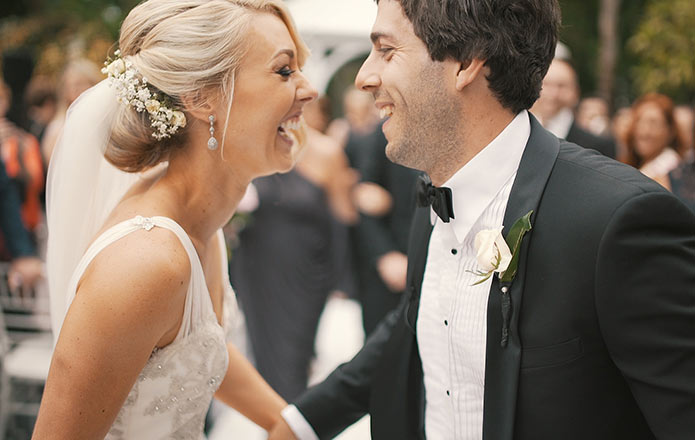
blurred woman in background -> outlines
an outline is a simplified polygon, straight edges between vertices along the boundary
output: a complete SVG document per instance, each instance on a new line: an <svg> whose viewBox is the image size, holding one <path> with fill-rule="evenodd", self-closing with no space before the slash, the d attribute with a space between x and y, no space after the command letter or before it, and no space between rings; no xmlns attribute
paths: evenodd
<svg viewBox="0 0 695 440"><path fill-rule="evenodd" d="M626 136L626 151L622 161L638 169L647 176L653 179L666 175L680 164L681 158L678 152L682 150L682 141L676 126L673 114L673 103L671 99L663 95L655 93L649 93L640 98L632 105L632 121Z"/></svg>

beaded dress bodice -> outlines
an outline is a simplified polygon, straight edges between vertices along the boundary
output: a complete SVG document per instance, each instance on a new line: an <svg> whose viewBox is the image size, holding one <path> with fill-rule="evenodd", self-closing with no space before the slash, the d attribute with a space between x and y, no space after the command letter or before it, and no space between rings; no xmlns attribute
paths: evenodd
<svg viewBox="0 0 695 440"><path fill-rule="evenodd" d="M155 349L137 379L107 436L106 440L127 439L204 439L203 428L206 414L213 395L219 386L227 370L228 360L225 330L218 323L210 298L199 257L189 237L177 223L166 217L143 218L139 216L114 226L99 236L86 252L72 277L69 291L73 296L67 300L69 305L74 297L77 284L88 265L98 253L110 244L132 232L143 229L148 231L155 227L162 227L170 230L176 234L185 248L191 262L191 278L185 302L183 321L175 339L165 347ZM232 292L226 270L227 262L223 237L220 230L219 235L222 252L222 266L225 291L224 312L225 320L229 317Z"/></svg>

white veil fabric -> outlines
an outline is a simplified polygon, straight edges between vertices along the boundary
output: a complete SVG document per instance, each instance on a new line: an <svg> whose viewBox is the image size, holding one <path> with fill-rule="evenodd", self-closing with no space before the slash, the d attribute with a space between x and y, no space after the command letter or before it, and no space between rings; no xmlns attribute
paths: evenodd
<svg viewBox="0 0 695 440"><path fill-rule="evenodd" d="M47 250L47 275L49 288L52 331L56 342L67 310L68 286L74 271L96 234L102 227L109 214L127 191L140 177L140 173L126 173L107 162L103 155L107 145L119 103L108 81L104 80L82 94L69 108L62 133L59 138L50 161L46 190L48 235Z"/></svg>

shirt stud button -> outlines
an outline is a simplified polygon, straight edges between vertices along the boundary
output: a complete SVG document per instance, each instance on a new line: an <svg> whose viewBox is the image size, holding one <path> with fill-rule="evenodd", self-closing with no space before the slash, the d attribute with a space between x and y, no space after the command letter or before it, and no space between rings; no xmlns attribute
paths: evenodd
<svg viewBox="0 0 695 440"><path fill-rule="evenodd" d="M450 392L448 389L446 392L447 396L450 396Z"/></svg>
<svg viewBox="0 0 695 440"><path fill-rule="evenodd" d="M448 320L444 320L445 327L446 326L448 326Z"/></svg>
<svg viewBox="0 0 695 440"><path fill-rule="evenodd" d="M451 249L451 253L454 255L456 255L458 253L457 249Z"/></svg>

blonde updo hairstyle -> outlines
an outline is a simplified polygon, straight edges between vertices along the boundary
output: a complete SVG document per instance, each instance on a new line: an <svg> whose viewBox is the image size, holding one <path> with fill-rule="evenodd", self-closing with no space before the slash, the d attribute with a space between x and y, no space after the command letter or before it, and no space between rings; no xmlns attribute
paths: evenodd
<svg viewBox="0 0 695 440"><path fill-rule="evenodd" d="M122 25L119 44L122 58L130 60L142 77L147 78L150 91L164 97L170 106L183 110L189 122L188 126L180 129L169 138L158 140L153 137L147 112L138 113L133 107L120 105L104 157L118 168L130 172L142 171L168 159L169 153L184 144L192 120L183 104L197 106L205 103L208 98L219 92L228 97L226 115L228 119L232 103L236 73L246 52L253 44L247 37L253 17L259 13L270 13L276 15L285 23L297 49L297 61L301 68L310 52L299 36L290 15L281 0L147 0L131 10Z"/></svg>

